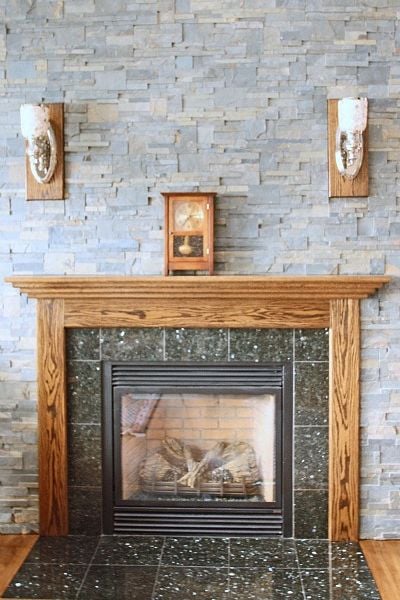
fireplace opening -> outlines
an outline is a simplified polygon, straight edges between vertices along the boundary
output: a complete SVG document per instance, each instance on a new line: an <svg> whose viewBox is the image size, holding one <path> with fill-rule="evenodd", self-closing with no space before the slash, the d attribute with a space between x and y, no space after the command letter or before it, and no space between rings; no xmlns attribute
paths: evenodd
<svg viewBox="0 0 400 600"><path fill-rule="evenodd" d="M133 362L125 363L105 361L103 367L103 533L237 535L279 535L292 536L292 414L293 410L291 370L286 364Z"/></svg>

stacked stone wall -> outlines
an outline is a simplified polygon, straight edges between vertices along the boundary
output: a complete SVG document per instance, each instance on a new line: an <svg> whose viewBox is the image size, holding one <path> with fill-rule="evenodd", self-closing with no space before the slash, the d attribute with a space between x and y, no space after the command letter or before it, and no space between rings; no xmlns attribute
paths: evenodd
<svg viewBox="0 0 400 600"><path fill-rule="evenodd" d="M400 269L400 125L400 41L398 0L133 0L0 0L0 280L11 274L160 274L163 261L163 191L216 191L216 273L273 274L390 274L394 282L362 305L362 535L366 537L400 537L400 321L398 276ZM0 281L0 532L29 531L37 527L35 305ZM369 137L370 197L328 200L326 99L352 95L369 97ZM22 102L65 102L66 201L25 201L24 196L24 146L19 127L19 109Z"/></svg>

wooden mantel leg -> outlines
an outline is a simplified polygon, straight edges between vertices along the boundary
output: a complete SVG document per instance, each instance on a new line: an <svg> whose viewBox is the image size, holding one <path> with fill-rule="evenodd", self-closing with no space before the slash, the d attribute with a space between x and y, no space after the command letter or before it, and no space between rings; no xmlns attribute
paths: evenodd
<svg viewBox="0 0 400 600"><path fill-rule="evenodd" d="M337 299L331 301L330 395L329 438L329 538L333 541L357 541L359 537L359 436L360 356L360 324L359 301L352 299Z"/></svg>
<svg viewBox="0 0 400 600"><path fill-rule="evenodd" d="M39 491L40 513L40 535L66 535L68 531L68 492L67 469L66 400L65 336L64 323L64 300L38 300L37 314L38 320L37 328L38 348L38 407L39 429Z"/></svg>

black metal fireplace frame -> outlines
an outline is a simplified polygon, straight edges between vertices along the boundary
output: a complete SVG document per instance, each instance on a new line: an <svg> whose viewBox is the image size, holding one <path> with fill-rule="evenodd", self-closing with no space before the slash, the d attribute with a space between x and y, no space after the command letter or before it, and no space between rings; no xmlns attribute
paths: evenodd
<svg viewBox="0 0 400 600"><path fill-rule="evenodd" d="M103 534L168 535L244 535L293 537L293 400L292 367L291 363L257 363L229 362L219 363L197 362L159 362L145 361L124 362L102 361L103 413L102 424L103 524ZM276 413L277 422L276 441L276 482L277 496L275 502L257 502L240 500L240 506L227 502L207 501L206 505L177 500L164 502L157 500L156 505L138 501L132 502L120 498L120 471L117 467L120 463L120 403L114 400L131 391L157 393L189 392L194 393L249 393L253 395L274 394L277 400Z"/></svg>

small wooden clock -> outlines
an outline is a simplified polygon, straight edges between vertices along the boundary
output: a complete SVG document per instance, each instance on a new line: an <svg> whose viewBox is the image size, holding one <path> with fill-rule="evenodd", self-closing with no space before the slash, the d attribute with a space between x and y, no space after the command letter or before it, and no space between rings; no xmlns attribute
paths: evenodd
<svg viewBox="0 0 400 600"><path fill-rule="evenodd" d="M176 271L205 271L209 274L213 274L214 218L214 205L215 193L199 193L163 193L165 200L165 275L172 274Z"/></svg>

